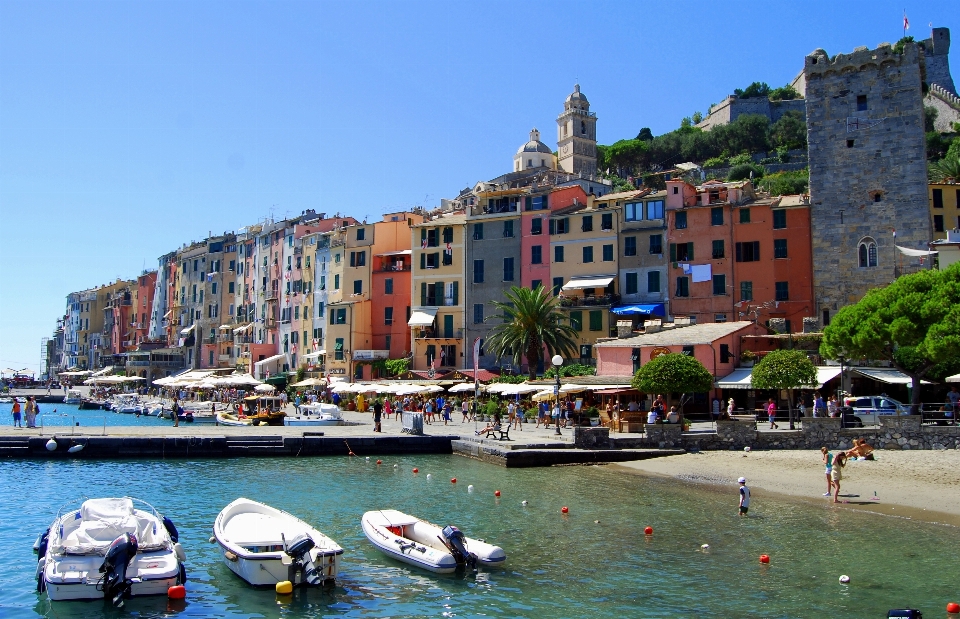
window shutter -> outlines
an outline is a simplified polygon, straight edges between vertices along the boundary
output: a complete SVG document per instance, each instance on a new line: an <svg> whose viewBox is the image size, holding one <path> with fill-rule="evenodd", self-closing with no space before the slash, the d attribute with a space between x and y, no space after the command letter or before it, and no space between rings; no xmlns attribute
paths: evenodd
<svg viewBox="0 0 960 619"><path fill-rule="evenodd" d="M671 243L670 246L670 262L676 262L677 260L677 256L676 245L675 243ZM738 253L739 251L739 243L738 245Z"/></svg>
<svg viewBox="0 0 960 619"><path fill-rule="evenodd" d="M420 292L421 301L420 306L428 306L427 299L427 285L424 281L421 285L421 294Z"/></svg>
<svg viewBox="0 0 960 619"><path fill-rule="evenodd" d="M355 268L356 264L356 252L350 252L350 266Z"/></svg>
<svg viewBox="0 0 960 619"><path fill-rule="evenodd" d="M753 255L754 261L759 261L760 259L760 254L759 249L760 245L759 241L754 241L753 244Z"/></svg>
<svg viewBox="0 0 960 619"><path fill-rule="evenodd" d="M426 268L426 254L422 252L421 251L420 258L420 269L423 270Z"/></svg>
<svg viewBox="0 0 960 619"><path fill-rule="evenodd" d="M444 306L444 282L440 281L435 284L435 306Z"/></svg>
<svg viewBox="0 0 960 619"><path fill-rule="evenodd" d="M548 198L549 194L546 194L542 196L542 200L541 205L542 209L549 209L549 202Z"/></svg>
<svg viewBox="0 0 960 619"><path fill-rule="evenodd" d="M549 219L548 230L549 234L551 235L555 235L556 233L556 221L553 219Z"/></svg>
<svg viewBox="0 0 960 619"><path fill-rule="evenodd" d="M742 262L742 243L738 242L735 245L735 254L736 254L735 258L736 262Z"/></svg>
<svg viewBox="0 0 960 619"><path fill-rule="evenodd" d="M532 206L532 197L530 196L526 196L525 199L525 210L531 210Z"/></svg>
<svg viewBox="0 0 960 619"><path fill-rule="evenodd" d="M426 228L422 228L421 231L421 246L423 242L427 237L427 232Z"/></svg>
<svg viewBox="0 0 960 619"><path fill-rule="evenodd" d="M458 296L459 282L455 280L452 284L453 292L453 304L458 306Z"/></svg>
<svg viewBox="0 0 960 619"><path fill-rule="evenodd" d="M692 262L694 259L694 243L692 242L688 242L687 245L688 260Z"/></svg>

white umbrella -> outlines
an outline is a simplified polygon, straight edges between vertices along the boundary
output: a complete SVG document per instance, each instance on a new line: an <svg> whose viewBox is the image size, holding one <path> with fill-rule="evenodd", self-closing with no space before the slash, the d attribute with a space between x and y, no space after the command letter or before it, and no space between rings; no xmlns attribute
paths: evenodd
<svg viewBox="0 0 960 619"><path fill-rule="evenodd" d="M425 386L419 386L417 393L436 393L444 391L444 389L438 385L429 385Z"/></svg>
<svg viewBox="0 0 960 619"><path fill-rule="evenodd" d="M562 385L560 389L560 393L575 393L585 391L589 388L587 386L581 385L571 383L571 384Z"/></svg>
<svg viewBox="0 0 960 619"><path fill-rule="evenodd" d="M952 383L960 383L960 374L956 374L948 377L945 380L945 382Z"/></svg>
<svg viewBox="0 0 960 619"><path fill-rule="evenodd" d="M353 383L338 383L332 387L331 391L338 393L348 393L355 392L355 387Z"/></svg>
<svg viewBox="0 0 960 619"><path fill-rule="evenodd" d="M204 380L197 384L196 383L196 388L203 389L213 389L218 386L213 382L209 380Z"/></svg>
<svg viewBox="0 0 960 619"><path fill-rule="evenodd" d="M325 385L325 382L319 380L311 377L296 383L294 383L290 386L299 387L316 386Z"/></svg>
<svg viewBox="0 0 960 619"><path fill-rule="evenodd" d="M270 393L275 391L275 387L273 385L265 384L260 384L255 387L255 391L262 393Z"/></svg>
<svg viewBox="0 0 960 619"><path fill-rule="evenodd" d="M552 390L544 390L534 394L532 397L533 400L538 402L543 401L552 401L556 397Z"/></svg>
<svg viewBox="0 0 960 619"><path fill-rule="evenodd" d="M448 389L448 391L452 393L463 392L474 392L474 384L465 382L464 383L460 383ZM486 385L480 384L479 388L481 392L486 391Z"/></svg>

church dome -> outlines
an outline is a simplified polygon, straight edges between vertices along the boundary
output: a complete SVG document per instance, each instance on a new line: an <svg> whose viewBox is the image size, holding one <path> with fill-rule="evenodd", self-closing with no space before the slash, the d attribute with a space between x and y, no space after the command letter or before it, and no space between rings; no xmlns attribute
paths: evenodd
<svg viewBox="0 0 960 619"><path fill-rule="evenodd" d="M540 135L538 129L533 129L530 134L530 140L518 149L517 156L526 153L546 153L551 154L552 150L540 140Z"/></svg>
<svg viewBox="0 0 960 619"><path fill-rule="evenodd" d="M580 91L580 84L575 84L574 92L569 95L568 96L565 101L567 103L575 102L589 103L587 99Z"/></svg>

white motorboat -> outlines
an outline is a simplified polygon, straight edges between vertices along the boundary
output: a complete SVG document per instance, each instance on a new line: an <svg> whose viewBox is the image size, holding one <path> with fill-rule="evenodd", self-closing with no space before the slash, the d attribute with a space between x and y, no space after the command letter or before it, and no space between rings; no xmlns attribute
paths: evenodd
<svg viewBox="0 0 960 619"><path fill-rule="evenodd" d="M216 422L218 425L229 426L252 426L252 421L245 417L241 418L234 414L226 412L218 412L216 415Z"/></svg>
<svg viewBox="0 0 960 619"><path fill-rule="evenodd" d="M398 560L438 573L451 573L461 566L475 567L479 565L493 566L502 564L506 558L504 551L499 547L480 540L468 538L454 526L441 527L395 510L367 511L362 518L362 528L368 540L384 553Z"/></svg>
<svg viewBox="0 0 960 619"><path fill-rule="evenodd" d="M64 399L64 404L80 404L82 397L82 392L78 390L74 389L69 389Z"/></svg>
<svg viewBox="0 0 960 619"><path fill-rule="evenodd" d="M51 601L94 599L106 599L119 607L131 596L166 595L170 587L183 584L186 580L183 551L179 543L176 527L146 502L128 497L84 500L78 509L71 509L64 514L66 506L62 507L48 530L39 536L33 548L38 552L37 591L45 591Z"/></svg>
<svg viewBox="0 0 960 619"><path fill-rule="evenodd" d="M283 422L285 426L333 426L342 425L343 421L342 412L335 404L319 403L301 404L298 412L285 416Z"/></svg>
<svg viewBox="0 0 960 619"><path fill-rule="evenodd" d="M113 398L113 403L111 407L114 412L126 414L138 414L142 413L142 404L137 396L133 395L120 395Z"/></svg>
<svg viewBox="0 0 960 619"><path fill-rule="evenodd" d="M224 562L230 570L252 585L275 585L279 582L288 581L295 585L318 585L334 580L338 572L342 548L328 537L305 522L288 513L246 498L240 498L227 505L217 516L213 530L215 538L220 547Z"/></svg>

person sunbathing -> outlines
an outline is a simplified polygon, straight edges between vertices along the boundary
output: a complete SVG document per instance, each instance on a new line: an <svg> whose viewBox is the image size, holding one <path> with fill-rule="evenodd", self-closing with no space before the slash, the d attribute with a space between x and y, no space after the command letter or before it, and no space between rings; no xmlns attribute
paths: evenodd
<svg viewBox="0 0 960 619"><path fill-rule="evenodd" d="M476 435L488 436L494 432L499 432L501 429L501 419L499 414L495 414L492 422L488 424L485 428L481 430L476 432Z"/></svg>
<svg viewBox="0 0 960 619"><path fill-rule="evenodd" d="M846 452L847 457L856 457L860 459L870 460L874 460L874 456L872 454L874 448L866 443L865 439L854 439L854 447Z"/></svg>

